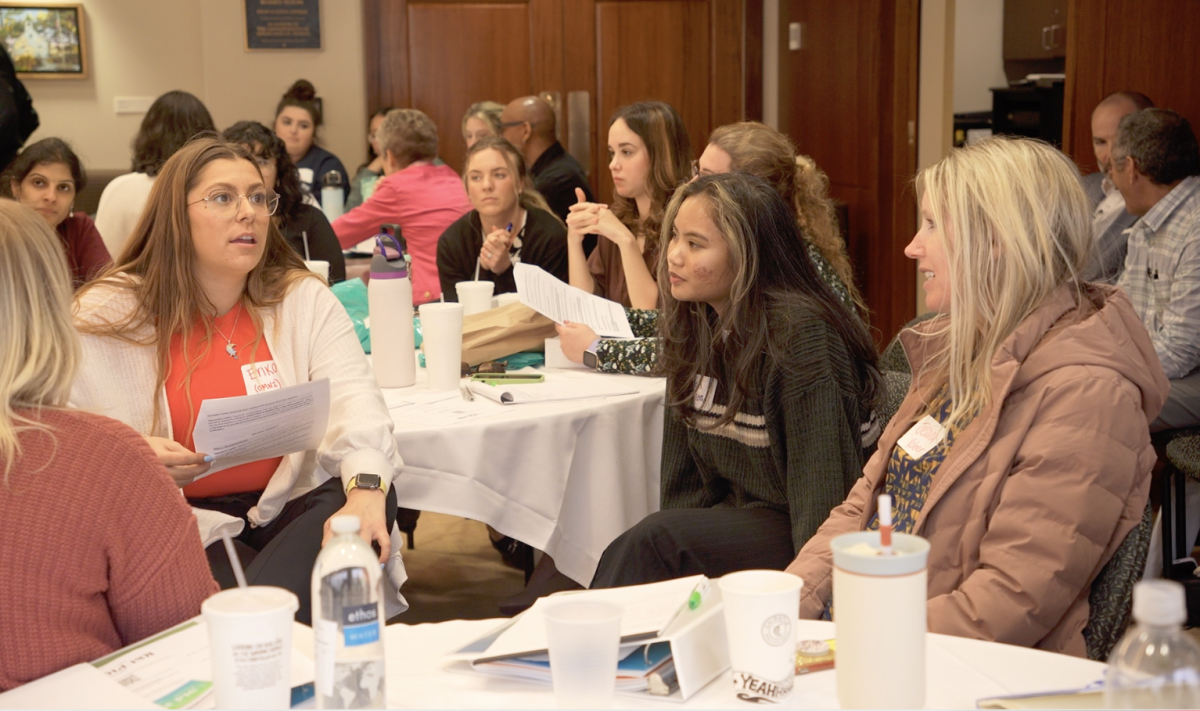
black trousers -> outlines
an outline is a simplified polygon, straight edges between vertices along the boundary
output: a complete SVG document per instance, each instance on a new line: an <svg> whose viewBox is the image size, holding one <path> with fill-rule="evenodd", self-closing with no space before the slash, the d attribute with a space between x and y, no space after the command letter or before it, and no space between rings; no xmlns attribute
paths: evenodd
<svg viewBox="0 0 1200 711"><path fill-rule="evenodd" d="M700 509L668 509L651 514L611 543L604 551L590 588L606 588L655 582L700 574L712 577L747 569L785 569L795 557L789 513L764 508L704 508Z"/></svg>
<svg viewBox="0 0 1200 711"><path fill-rule="evenodd" d="M313 490L288 502L278 516L264 527L251 527L245 515L258 501L262 492L254 492L202 499L188 499L193 507L216 511L247 520L244 531L233 541L249 584L277 586L293 592L301 601L295 620L311 626L311 573L321 546L325 521L346 505L346 497L341 480L335 477ZM207 547L206 552L213 575L223 590L237 586L236 579L222 542L216 542ZM397 503L394 488L389 488L385 505L388 531L393 527L397 511Z"/></svg>

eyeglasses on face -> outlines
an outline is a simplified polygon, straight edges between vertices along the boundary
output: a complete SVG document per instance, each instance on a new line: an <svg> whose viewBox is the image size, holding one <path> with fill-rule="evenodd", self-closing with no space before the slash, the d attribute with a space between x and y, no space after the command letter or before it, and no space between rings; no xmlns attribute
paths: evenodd
<svg viewBox="0 0 1200 711"><path fill-rule="evenodd" d="M229 191L218 190L206 197L187 204L192 205L204 202L207 209L215 216L221 218L233 218L239 210L241 199L245 199L256 216L272 216L279 205L280 196L272 191L259 191L246 195L239 195Z"/></svg>
<svg viewBox="0 0 1200 711"><path fill-rule="evenodd" d="M509 128L518 126L531 122L523 121L511 121L509 122L503 122L499 124L500 130L505 130ZM532 126L533 124L529 124Z"/></svg>

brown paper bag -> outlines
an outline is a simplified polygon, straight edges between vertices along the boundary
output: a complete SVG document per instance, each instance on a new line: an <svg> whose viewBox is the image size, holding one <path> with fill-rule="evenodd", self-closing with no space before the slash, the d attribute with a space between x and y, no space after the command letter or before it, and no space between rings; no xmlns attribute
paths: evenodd
<svg viewBox="0 0 1200 711"><path fill-rule="evenodd" d="M525 351L544 351L544 340L557 335L554 322L523 304L514 303L463 318L463 360L473 366L488 361Z"/></svg>

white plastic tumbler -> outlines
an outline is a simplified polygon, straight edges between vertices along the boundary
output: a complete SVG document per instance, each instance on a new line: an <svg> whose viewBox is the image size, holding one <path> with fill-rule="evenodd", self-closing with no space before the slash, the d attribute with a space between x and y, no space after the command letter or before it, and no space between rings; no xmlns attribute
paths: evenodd
<svg viewBox="0 0 1200 711"><path fill-rule="evenodd" d="M282 588L266 586L250 586L221 591L205 600L201 607L202 616L209 628L210 649L216 707L222 709L286 709L290 707L292 626L299 603L296 595Z"/></svg>
<svg viewBox="0 0 1200 711"><path fill-rule="evenodd" d="M431 390L454 390L459 388L461 379L463 317L464 311L462 304L433 302L420 305L419 310L423 337L422 348L424 352L428 383Z"/></svg>
<svg viewBox="0 0 1200 711"><path fill-rule="evenodd" d="M492 281L482 280L480 281L465 281L456 283L456 290L458 301L464 308L464 317L487 311L492 308L492 296L495 285Z"/></svg>
<svg viewBox="0 0 1200 711"><path fill-rule="evenodd" d="M547 607L545 614L549 659L557 709L611 708L614 695L620 640L621 608L611 604L592 602L564 602Z"/></svg>
<svg viewBox="0 0 1200 711"><path fill-rule="evenodd" d="M849 709L876 708L914 709L924 707L926 682L926 649L927 562L930 545L924 538L905 534L892 534L892 556L879 555L880 535L877 530L840 535L831 541L833 560L833 617L836 627L836 659L838 700L841 707Z"/></svg>
<svg viewBox="0 0 1200 711"><path fill-rule="evenodd" d="M789 573L771 570L748 570L725 575L719 581L724 610L734 692L740 700L757 704L779 703L791 696L795 670L796 635L802 579Z"/></svg>

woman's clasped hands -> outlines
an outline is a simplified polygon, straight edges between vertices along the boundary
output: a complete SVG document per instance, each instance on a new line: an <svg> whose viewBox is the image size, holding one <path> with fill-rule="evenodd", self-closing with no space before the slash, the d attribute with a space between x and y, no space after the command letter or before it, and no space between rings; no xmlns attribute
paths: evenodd
<svg viewBox="0 0 1200 711"><path fill-rule="evenodd" d="M619 247L636 246L636 239L633 234L611 211L607 205L588 202L581 188L576 188L577 203L569 208L570 212L566 221L568 229L568 240L578 243L582 243L584 236L590 234L598 234L612 241Z"/></svg>

